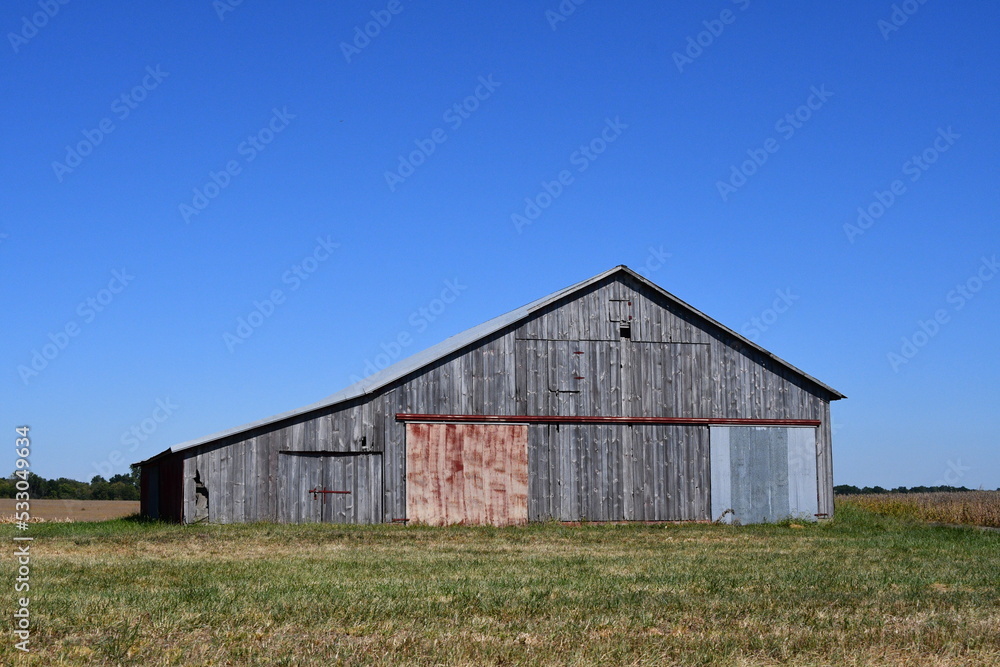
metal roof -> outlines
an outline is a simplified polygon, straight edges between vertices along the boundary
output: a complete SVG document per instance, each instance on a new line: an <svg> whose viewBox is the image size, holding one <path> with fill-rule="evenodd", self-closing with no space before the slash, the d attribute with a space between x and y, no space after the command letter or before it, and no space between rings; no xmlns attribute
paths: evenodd
<svg viewBox="0 0 1000 667"><path fill-rule="evenodd" d="M143 462L218 440L250 430L279 422L372 393L519 321L562 298L619 272L624 273L662 295L675 304L695 314L781 365L829 392L837 400L847 397L694 308L624 265L620 265L452 336L437 344L397 362L319 401L303 407L175 445Z"/></svg>

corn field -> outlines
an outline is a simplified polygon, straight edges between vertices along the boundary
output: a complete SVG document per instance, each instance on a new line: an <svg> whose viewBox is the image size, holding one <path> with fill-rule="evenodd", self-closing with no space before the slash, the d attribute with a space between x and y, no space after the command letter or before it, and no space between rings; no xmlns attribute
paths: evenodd
<svg viewBox="0 0 1000 667"><path fill-rule="evenodd" d="M903 518L910 518L924 521L954 524L965 524L1000 528L1000 491L971 491L963 492L863 494L837 497L837 502L851 504L879 514Z"/></svg>

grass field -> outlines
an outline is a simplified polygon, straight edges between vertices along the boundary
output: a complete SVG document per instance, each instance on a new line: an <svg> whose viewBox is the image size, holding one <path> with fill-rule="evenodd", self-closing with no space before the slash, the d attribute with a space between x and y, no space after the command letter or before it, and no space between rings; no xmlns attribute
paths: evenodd
<svg viewBox="0 0 1000 667"><path fill-rule="evenodd" d="M1000 528L1000 491L975 491L971 492L899 494L901 493L871 494L850 496L844 498L855 505L880 514L932 522L973 525Z"/></svg>
<svg viewBox="0 0 1000 667"><path fill-rule="evenodd" d="M850 503L841 503L835 520L819 525L720 526L716 525L539 525L502 529L482 527L213 525L179 526L122 520L99 523L47 523L32 525L32 652L26 659L16 654L10 634L0 648L0 664L276 665L399 664L500 665L527 664L682 665L1000 665L1000 534L920 525L904 519L877 516ZM0 560L2 581L13 582L12 558ZM0 539L11 541L15 528L0 525Z"/></svg>
<svg viewBox="0 0 1000 667"><path fill-rule="evenodd" d="M56 521L101 521L128 516L139 513L139 501L109 501L55 500L51 499L41 500L30 500L30 514L33 520ZM0 498L0 523L8 523L13 521L16 501L14 499Z"/></svg>

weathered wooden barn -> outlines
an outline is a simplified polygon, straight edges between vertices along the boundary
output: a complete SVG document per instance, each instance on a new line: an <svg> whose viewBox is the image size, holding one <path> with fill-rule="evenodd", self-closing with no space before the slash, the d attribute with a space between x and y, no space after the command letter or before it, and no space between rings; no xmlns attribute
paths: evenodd
<svg viewBox="0 0 1000 667"><path fill-rule="evenodd" d="M622 265L468 330L393 365L317 403L250 424L177 445L141 463L142 514L185 522L393 522L513 524L531 521L655 521L735 519L743 523L833 515L830 402L844 396L695 309Z"/></svg>

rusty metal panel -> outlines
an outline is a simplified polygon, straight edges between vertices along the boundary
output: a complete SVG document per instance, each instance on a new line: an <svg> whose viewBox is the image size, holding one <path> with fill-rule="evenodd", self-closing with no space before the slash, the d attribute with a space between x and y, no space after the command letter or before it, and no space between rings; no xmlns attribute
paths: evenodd
<svg viewBox="0 0 1000 667"><path fill-rule="evenodd" d="M406 497L407 517L409 521L433 525L466 524L481 524L501 526L524 523L528 521L528 504L527 426L502 424L442 424L408 423L406 427L407 492Z"/></svg>

